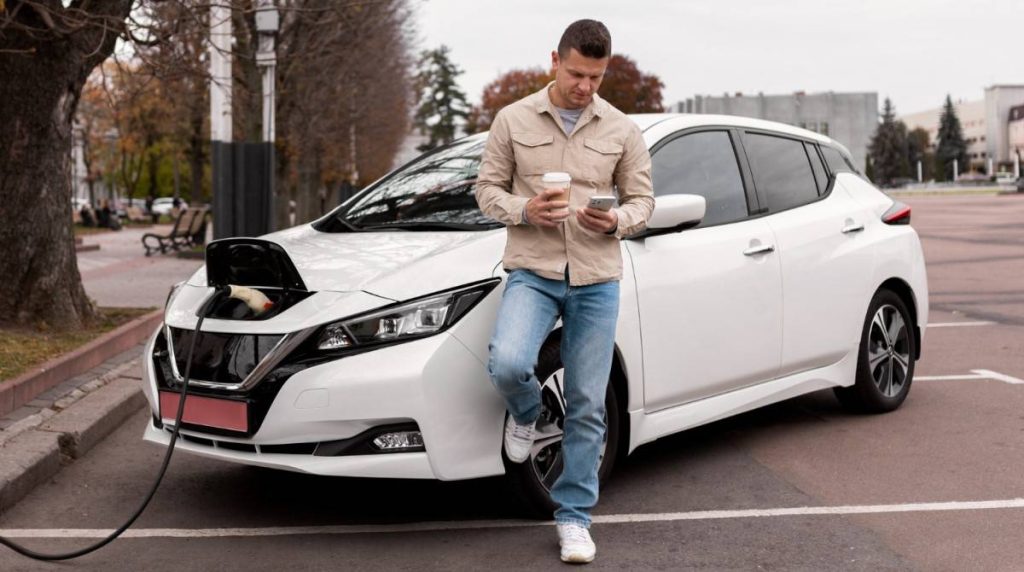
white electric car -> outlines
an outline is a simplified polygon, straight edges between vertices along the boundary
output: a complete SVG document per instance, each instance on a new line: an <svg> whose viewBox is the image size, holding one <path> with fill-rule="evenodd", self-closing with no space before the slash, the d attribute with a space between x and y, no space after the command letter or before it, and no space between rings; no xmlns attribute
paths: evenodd
<svg viewBox="0 0 1024 572"><path fill-rule="evenodd" d="M502 456L503 405L487 374L488 346L506 275L500 263L506 239L504 228L477 209L473 185L487 136L477 134L425 155L381 179L318 221L258 238L225 239L208 245L206 266L170 293L164 323L147 344L143 384L152 414L144 439L166 445L171 435L198 310L219 286L234 284L260 289L275 305L257 317L238 299L215 302L198 335L178 448L221 460L326 475L454 480L505 474L536 510L551 508L547 492L561 468L560 444L563 413L558 325L540 351L536 369L544 396L539 438L526 464L510 465ZM847 149L827 137L785 125L738 117L663 114L633 116L651 150L656 209L646 231L621 242L624 271L613 368L607 396L607 434L600 475L607 477L615 459L666 435L812 391L833 387L843 404L860 411L881 412L897 408L908 394L928 315L926 270L918 235L909 225L910 209L883 194L856 172Z"/></svg>

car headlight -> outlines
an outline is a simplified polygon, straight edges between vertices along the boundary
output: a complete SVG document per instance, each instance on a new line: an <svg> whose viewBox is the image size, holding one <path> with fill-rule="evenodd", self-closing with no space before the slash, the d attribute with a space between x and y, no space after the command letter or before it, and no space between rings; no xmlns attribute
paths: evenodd
<svg viewBox="0 0 1024 572"><path fill-rule="evenodd" d="M399 342L433 335L452 326L500 282L499 277L389 306L369 313L326 325L320 332L317 345L317 350L336 350L368 345Z"/></svg>

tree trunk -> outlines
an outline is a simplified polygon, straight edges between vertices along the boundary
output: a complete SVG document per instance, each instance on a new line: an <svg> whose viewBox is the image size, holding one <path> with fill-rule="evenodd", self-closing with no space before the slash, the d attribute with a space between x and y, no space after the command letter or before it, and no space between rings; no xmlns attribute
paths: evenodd
<svg viewBox="0 0 1024 572"><path fill-rule="evenodd" d="M72 121L81 91L89 72L111 53L117 34L91 25L53 36L19 30L18 24L40 28L39 10L63 11L60 3L44 2L31 7L22 5L12 26L0 36L0 72L0 100L5 108L0 126L0 248L3 252L0 262L0 324L47 326L61 330L76 329L95 319L96 310L84 291L78 269L73 237L71 207L71 169ZM91 3L89 11L108 17L104 23L109 27L122 26L132 1L96 1ZM7 2L7 11L12 13L19 1Z"/></svg>

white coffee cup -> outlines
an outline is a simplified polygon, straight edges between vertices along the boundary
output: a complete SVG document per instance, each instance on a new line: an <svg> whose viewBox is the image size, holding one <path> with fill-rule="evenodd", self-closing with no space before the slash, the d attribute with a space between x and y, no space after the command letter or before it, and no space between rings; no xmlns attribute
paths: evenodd
<svg viewBox="0 0 1024 572"><path fill-rule="evenodd" d="M560 190L562 193L550 196L548 200L553 200L564 201L568 203L569 199L571 184L571 174L564 172L548 172L543 175L542 182L545 190ZM552 213L558 216L568 216L568 208Z"/></svg>

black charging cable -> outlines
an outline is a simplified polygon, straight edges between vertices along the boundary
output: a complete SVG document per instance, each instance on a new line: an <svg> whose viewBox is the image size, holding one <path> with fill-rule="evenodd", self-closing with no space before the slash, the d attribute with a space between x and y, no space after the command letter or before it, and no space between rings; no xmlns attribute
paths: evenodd
<svg viewBox="0 0 1024 572"><path fill-rule="evenodd" d="M0 535L0 544L30 558L43 561L59 561L77 558L95 551L107 545L126 531L144 511L154 496L168 468L179 434L189 382L193 355L204 319L215 302L231 292L227 287L219 287L203 305L198 313L198 320L187 355L184 378L180 392L174 427L161 467L151 488L142 503L129 519L110 535L96 543L81 549L66 553L50 554L33 551Z"/></svg>

